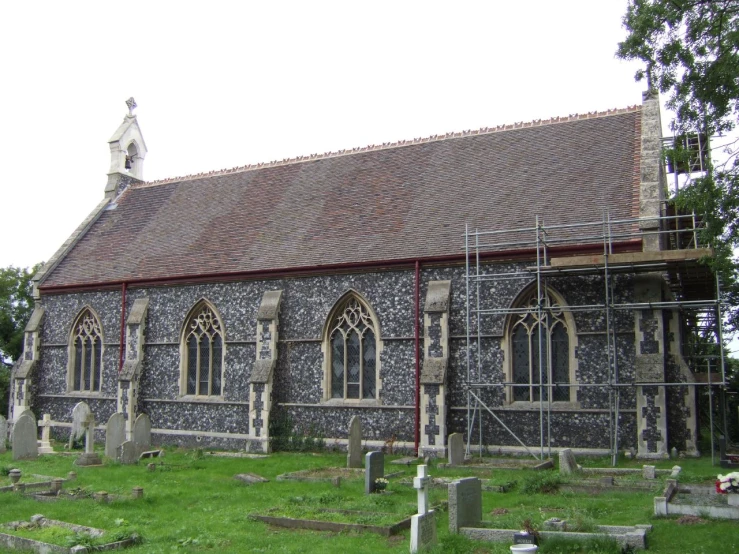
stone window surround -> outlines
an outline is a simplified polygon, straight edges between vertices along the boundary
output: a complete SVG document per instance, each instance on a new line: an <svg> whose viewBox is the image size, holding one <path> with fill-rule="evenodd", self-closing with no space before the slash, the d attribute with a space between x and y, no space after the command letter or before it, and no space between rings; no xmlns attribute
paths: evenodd
<svg viewBox="0 0 739 554"><path fill-rule="evenodd" d="M367 300L360 293L353 289L349 289L334 303L325 321L322 334L321 349L323 357L322 404L331 406L376 407L382 404L381 399L382 381L380 377L381 371L381 354L383 347L383 342L381 338L381 330L378 317ZM338 315L339 311L343 311L351 299L356 300L366 311L372 321L376 344L375 379L376 384L375 389L376 393L374 399L365 399L331 398L331 333L334 327L333 321Z"/></svg>
<svg viewBox="0 0 739 554"><path fill-rule="evenodd" d="M578 337L572 312L567 309L567 304L561 294L551 287L545 287L546 292L554 303L560 306L566 323L569 341L569 379L570 385L577 383L576 374L577 376L578 361L575 355L578 342ZM501 344L504 359L503 363L505 379L506 382L513 382L512 336L519 314L511 314L506 318L504 334ZM512 387L505 387L505 407L526 409L533 408L537 409L542 406L542 401L513 401ZM580 409L580 403L576 400L578 387L569 386L570 401L561 401L543 402L544 406L558 407L565 410ZM516 297L509 307L514 308L521 308L531 295L536 293L536 283L525 287Z"/></svg>
<svg viewBox="0 0 739 554"><path fill-rule="evenodd" d="M176 399L181 401L196 400L199 402L219 402L224 400L225 396L224 392L226 387L225 376L225 366L227 346L226 331L221 314L211 302L205 298L202 298L194 303L192 307L188 312L184 320L181 331L179 344L180 358L180 366L179 395ZM189 333L189 322L205 307L210 309L218 321L221 332L221 395L209 395L187 394L188 349L187 340Z"/></svg>
<svg viewBox="0 0 739 554"><path fill-rule="evenodd" d="M104 374L105 342L102 321L97 312L89 305L85 305L77 313L70 329L67 347L68 351L67 360L67 393L76 397L100 397L103 389L102 382ZM100 382L95 384L97 388L94 390L74 389L74 380L76 357L74 342L78 335L76 331L77 327L81 320L88 312L95 320L99 331L100 343L100 358L98 361L99 366Z"/></svg>

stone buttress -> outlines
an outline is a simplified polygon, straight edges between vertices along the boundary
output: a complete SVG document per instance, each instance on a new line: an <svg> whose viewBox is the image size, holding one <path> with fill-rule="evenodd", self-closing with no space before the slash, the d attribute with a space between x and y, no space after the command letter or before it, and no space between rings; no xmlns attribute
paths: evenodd
<svg viewBox="0 0 739 554"><path fill-rule="evenodd" d="M272 402L273 375L277 360L278 323L282 290L264 292L257 316L256 359L250 378L249 397L249 439L247 439L247 450L266 453L270 452L269 418Z"/></svg>
<svg viewBox="0 0 739 554"><path fill-rule="evenodd" d="M31 390L35 370L40 358L40 334L44 313L44 307L36 306L24 331L24 349L20 359L15 366L12 373L12 382L10 406L11 422L15 422L22 413L31 409Z"/></svg>
<svg viewBox="0 0 739 554"><path fill-rule="evenodd" d="M125 440L132 440L133 434L133 424L138 414L137 411L139 391L139 385L144 358L145 326L149 302L148 298L140 298L135 301L127 319L126 326L125 359L120 373L118 377L117 398L117 411L123 414L125 421Z"/></svg>
<svg viewBox="0 0 739 554"><path fill-rule="evenodd" d="M449 352L449 305L451 281L429 281L423 316L424 332L424 350L423 365L420 378L421 392L421 445L418 456L446 457L447 379Z"/></svg>

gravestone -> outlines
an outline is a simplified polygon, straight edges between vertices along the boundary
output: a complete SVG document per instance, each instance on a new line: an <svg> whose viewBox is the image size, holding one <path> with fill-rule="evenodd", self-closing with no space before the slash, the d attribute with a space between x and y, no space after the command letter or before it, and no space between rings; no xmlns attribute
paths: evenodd
<svg viewBox="0 0 739 554"><path fill-rule="evenodd" d="M111 415L106 425L106 429L105 456L111 458L116 458L118 449L125 440L125 417L122 412L117 412Z"/></svg>
<svg viewBox="0 0 739 554"><path fill-rule="evenodd" d="M448 438L448 464L454 466L463 465L465 451L463 435L460 433L452 433Z"/></svg>
<svg viewBox="0 0 739 554"><path fill-rule="evenodd" d="M137 463L138 459L136 448L135 444L131 441L124 441L116 450L116 458L120 463L125 465L129 465Z"/></svg>
<svg viewBox="0 0 739 554"><path fill-rule="evenodd" d="M151 422L149 416L146 414L140 414L135 420L133 429L132 438L133 442L136 447L137 456L151 448Z"/></svg>
<svg viewBox="0 0 739 554"><path fill-rule="evenodd" d="M482 510L481 481L475 477L456 480L448 485L448 502L449 524L449 532L456 535L461 527L478 527L482 519Z"/></svg>
<svg viewBox="0 0 739 554"><path fill-rule="evenodd" d="M43 419L38 422L38 424L42 429L42 436L39 447L39 454L53 454L54 452L52 447L50 443L50 436L51 418L50 414L44 414Z"/></svg>
<svg viewBox="0 0 739 554"><path fill-rule="evenodd" d="M574 455L571 449L566 448L559 451L559 468L560 474L566 475L567 474L573 474L578 472L582 469L576 462Z"/></svg>
<svg viewBox="0 0 739 554"><path fill-rule="evenodd" d="M362 434L361 421L358 416L354 416L350 419L347 447L347 468L362 468Z"/></svg>
<svg viewBox="0 0 739 554"><path fill-rule="evenodd" d="M24 412L15 422L13 430L13 437L12 444L13 460L34 459L38 457L37 430L35 418L28 412Z"/></svg>
<svg viewBox="0 0 739 554"><path fill-rule="evenodd" d="M419 465L417 468L417 477L415 477L413 485L417 492L418 514L412 516L411 521L410 552L414 553L433 545L436 544L437 539L436 534L436 529L435 514L433 510L429 510L428 501L428 489L430 481L427 465Z"/></svg>
<svg viewBox="0 0 739 554"><path fill-rule="evenodd" d="M368 494L376 492L376 485L375 480L384 477L384 453L377 451L367 453L365 457L365 493Z"/></svg>
<svg viewBox="0 0 739 554"><path fill-rule="evenodd" d="M80 466L91 466L102 465L102 461L99 456L94 450L94 439L95 419L88 405L84 402L80 402L73 408L72 419L72 428L69 441L73 442L83 435L85 436L85 451L73 464Z"/></svg>
<svg viewBox="0 0 739 554"><path fill-rule="evenodd" d="M0 454L6 452L6 444L8 428L7 424L7 420L0 414Z"/></svg>
<svg viewBox="0 0 739 554"><path fill-rule="evenodd" d="M644 465L643 468L643 478L645 479L652 480L656 478L656 467L654 466L648 465Z"/></svg>

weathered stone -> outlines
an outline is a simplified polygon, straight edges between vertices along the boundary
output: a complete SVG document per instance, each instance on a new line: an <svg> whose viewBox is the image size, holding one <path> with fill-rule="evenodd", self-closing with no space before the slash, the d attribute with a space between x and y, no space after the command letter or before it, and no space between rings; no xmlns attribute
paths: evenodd
<svg viewBox="0 0 739 554"><path fill-rule="evenodd" d="M157 458L162 456L164 451L160 450L149 450L151 451L146 451L142 452L139 456L139 460L151 458Z"/></svg>
<svg viewBox="0 0 739 554"><path fill-rule="evenodd" d="M461 433L452 433L448 438L448 463L453 466L458 465L462 465L464 462L464 455L465 451L464 438Z"/></svg>
<svg viewBox="0 0 739 554"><path fill-rule="evenodd" d="M566 475L576 473L580 471L581 467L577 464L573 453L571 449L567 448L563 449L559 452L559 468L560 474Z"/></svg>
<svg viewBox="0 0 739 554"><path fill-rule="evenodd" d="M151 422L149 416L146 414L140 414L136 419L133 427L132 440L135 446L137 456L151 448Z"/></svg>
<svg viewBox="0 0 739 554"><path fill-rule="evenodd" d="M0 415L0 454L5 453L7 448L6 446L8 427L6 418Z"/></svg>
<svg viewBox="0 0 739 554"><path fill-rule="evenodd" d="M447 280L441 281L430 281L425 301L424 312L447 312L449 309L449 304L451 281Z"/></svg>
<svg viewBox="0 0 739 554"><path fill-rule="evenodd" d="M132 487L132 498L134 499L138 499L143 498L144 490L142 487Z"/></svg>
<svg viewBox="0 0 739 554"><path fill-rule="evenodd" d="M35 418L28 412L24 412L14 424L12 446L13 456L13 460L34 459L38 457L37 430Z"/></svg>
<svg viewBox="0 0 739 554"><path fill-rule="evenodd" d="M117 460L122 464L128 465L137 463L138 457L136 451L136 447L133 441L124 441L117 450L116 455Z"/></svg>
<svg viewBox="0 0 739 554"><path fill-rule="evenodd" d="M125 417L122 412L117 412L110 416L106 426L105 456L111 458L116 458L118 449L125 440Z"/></svg>
<svg viewBox="0 0 739 554"><path fill-rule="evenodd" d="M368 494L376 492L376 485L375 480L384 477L384 453L377 451L367 453L365 457L365 493Z"/></svg>
<svg viewBox="0 0 739 554"><path fill-rule="evenodd" d="M269 482L269 480L259 475L252 473L241 473L243 474L238 474L233 477L238 480L247 484L261 483L265 482Z"/></svg>
<svg viewBox="0 0 739 554"><path fill-rule="evenodd" d="M40 441L39 450L39 454L53 454L53 449L50 442L50 435L51 419L50 414L44 414L43 418L37 423L42 429L42 436Z"/></svg>
<svg viewBox="0 0 739 554"><path fill-rule="evenodd" d="M609 486L614 486L614 477L612 476L607 476L605 477L601 477L600 479L600 483L602 486L606 486L611 487Z"/></svg>
<svg viewBox="0 0 739 554"><path fill-rule="evenodd" d="M410 553L415 553L423 550L436 544L437 540L436 527L436 520L434 510L430 510L424 514L416 514L411 517L410 548Z"/></svg>
<svg viewBox="0 0 739 554"><path fill-rule="evenodd" d="M456 480L448 485L449 532L456 535L462 527L473 527L478 526L482 519L482 507L481 482L477 477Z"/></svg>
<svg viewBox="0 0 739 554"><path fill-rule="evenodd" d="M643 478L652 480L656 478L656 470L655 466L648 465L644 465L643 468Z"/></svg>
<svg viewBox="0 0 739 554"><path fill-rule="evenodd" d="M681 471L681 466L675 466L674 465L671 471L670 478L676 479L679 475Z"/></svg>
<svg viewBox="0 0 739 554"><path fill-rule="evenodd" d="M74 464L78 466L99 466L103 465L102 460L98 454L94 452L91 453L85 452L80 457L75 460Z"/></svg>
<svg viewBox="0 0 739 554"><path fill-rule="evenodd" d="M361 420L358 416L354 416L350 419L347 447L347 468L362 468L362 429Z"/></svg>

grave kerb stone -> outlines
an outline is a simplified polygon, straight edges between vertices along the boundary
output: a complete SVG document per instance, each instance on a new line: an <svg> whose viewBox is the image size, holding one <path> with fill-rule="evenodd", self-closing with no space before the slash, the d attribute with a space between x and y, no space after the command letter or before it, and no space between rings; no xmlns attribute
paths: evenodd
<svg viewBox="0 0 739 554"><path fill-rule="evenodd" d="M376 492L376 479L384 477L384 454L379 451L367 453L365 457L365 493L370 494Z"/></svg>
<svg viewBox="0 0 739 554"><path fill-rule="evenodd" d="M347 468L362 468L362 434L361 419L357 416L353 416L350 421L349 425L347 447Z"/></svg>

